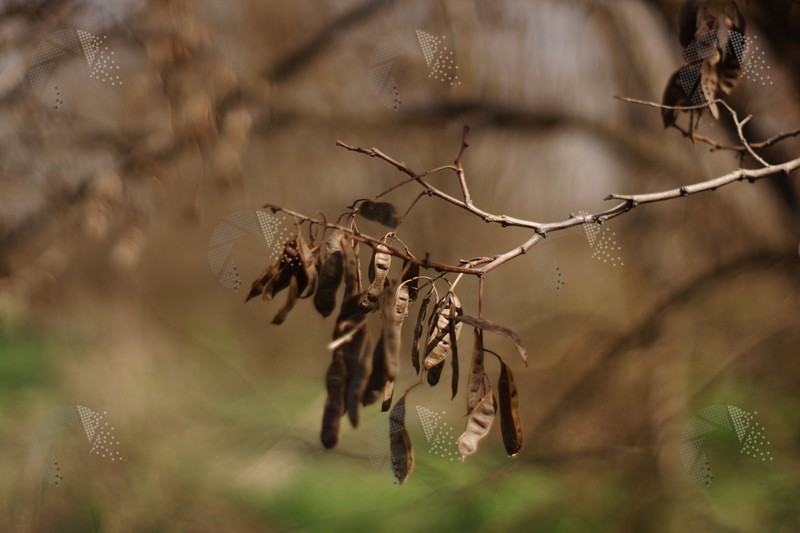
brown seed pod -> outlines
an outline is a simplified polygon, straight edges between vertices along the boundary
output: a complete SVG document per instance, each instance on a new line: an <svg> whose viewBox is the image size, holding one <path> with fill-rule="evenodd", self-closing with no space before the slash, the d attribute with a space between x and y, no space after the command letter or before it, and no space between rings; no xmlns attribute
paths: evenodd
<svg viewBox="0 0 800 533"><path fill-rule="evenodd" d="M393 283L388 283L383 293L381 305L381 314L383 323L382 334L382 342L384 343L385 365L386 376L392 380L397 376L400 364L400 342L403 322L406 316L409 303L407 288L403 285L397 286Z"/></svg>
<svg viewBox="0 0 800 533"><path fill-rule="evenodd" d="M376 343L372 358L372 370L365 389L362 400L362 405L367 406L373 404L381 397L387 378L385 372L385 362L384 343L380 341Z"/></svg>
<svg viewBox="0 0 800 533"><path fill-rule="evenodd" d="M451 391L452 393L451 400L454 399L458 392L459 376L459 371L458 348L456 328L458 324L450 320L448 326L448 332L451 349Z"/></svg>
<svg viewBox="0 0 800 533"><path fill-rule="evenodd" d="M314 305L318 312L324 317L330 316L335 307L335 303L336 293L341 283L344 269L344 260L342 252L342 239L343 233L337 229L331 233L326 241L326 259L319 273L319 285L314 298Z"/></svg>
<svg viewBox="0 0 800 533"><path fill-rule="evenodd" d="M327 395L323 411L323 416L321 432L321 441L324 447L328 449L335 447L338 442L338 438L340 426L340 418L344 412L345 374L345 366L343 361L339 358L334 358L328 369L326 376L326 383Z"/></svg>
<svg viewBox="0 0 800 533"><path fill-rule="evenodd" d="M363 344L359 364L352 378L347 382L346 405L346 409L350 423L354 428L358 427L361 402L369 378L372 370L372 342L370 336L366 333L366 339Z"/></svg>
<svg viewBox="0 0 800 533"><path fill-rule="evenodd" d="M441 361L440 363L434 366L427 371L426 377L429 385L433 386L437 385L440 379L444 366L444 361Z"/></svg>
<svg viewBox="0 0 800 533"><path fill-rule="evenodd" d="M520 415L519 410L519 398L517 389L513 375L509 367L501 361L501 371L498 383L498 395L501 427L501 431L505 448L509 456L513 456L517 454L521 448L523 443L523 435Z"/></svg>
<svg viewBox="0 0 800 533"><path fill-rule="evenodd" d="M412 364L415 369L417 374L419 374L421 368L420 363L420 351L419 346L423 331L425 315L431 299L432 291L425 296L425 297L421 303L414 330L412 343L411 358Z"/></svg>
<svg viewBox="0 0 800 533"><path fill-rule="evenodd" d="M398 400L398 401L392 409L389 416L390 424L389 438L390 442L390 451L392 470L399 484L403 484L413 470L414 458L411 441L405 426L405 395Z"/></svg>
<svg viewBox="0 0 800 533"><path fill-rule="evenodd" d="M304 290L307 284L307 279L303 270L298 243L301 239L299 235L285 243L281 256L271 265L253 283L246 299L247 301L260 294L266 302L272 300L277 293L289 287L291 280L296 277L299 291Z"/></svg>
<svg viewBox="0 0 800 533"><path fill-rule="evenodd" d="M460 303L457 297L453 293L449 293L442 299L446 299L446 303L443 309L437 304L439 310L436 322L429 334L429 338L426 350L426 356L423 363L426 370L429 370L443 361L452 351L452 344L451 337L449 333L449 325L452 317L456 317L462 314ZM457 341L461 328L461 324L459 322L455 324L455 338Z"/></svg>
<svg viewBox="0 0 800 533"><path fill-rule="evenodd" d="M374 278L364 294L362 298L361 305L364 309L370 310L375 307L384 289L384 285L388 275L391 264L391 255L387 253L389 248L382 244L377 247L373 257Z"/></svg>
<svg viewBox="0 0 800 533"><path fill-rule="evenodd" d="M493 393L490 389L484 397L470 414L464 431L457 441L457 448L462 460L474 453L477 449L479 441L488 434L495 417L496 409L496 401Z"/></svg>
<svg viewBox="0 0 800 533"><path fill-rule="evenodd" d="M299 291L296 278L291 278L286 300L283 306L279 310L277 314L273 317L272 324L279 325L284 322L288 314L293 308L299 295Z"/></svg>
<svg viewBox="0 0 800 533"><path fill-rule="evenodd" d="M475 407L484 396L484 352L482 330L478 328L474 328L474 341L470 368L470 372L468 376L467 393L467 413L472 412Z"/></svg>
<svg viewBox="0 0 800 533"><path fill-rule="evenodd" d="M394 386L395 383L393 379L390 379L385 382L383 393L383 401L381 407L382 412L388 411L390 409L393 396Z"/></svg>
<svg viewBox="0 0 800 533"><path fill-rule="evenodd" d="M345 290L344 298L345 300L358 294L361 292L361 278L360 263L355 249L353 239L343 236L341 240L341 250L343 258L344 268Z"/></svg>
<svg viewBox="0 0 800 533"><path fill-rule="evenodd" d="M406 259L403 264L402 275L402 282L407 287L409 298L411 302L416 301L417 297L420 271L419 265L412 261Z"/></svg>

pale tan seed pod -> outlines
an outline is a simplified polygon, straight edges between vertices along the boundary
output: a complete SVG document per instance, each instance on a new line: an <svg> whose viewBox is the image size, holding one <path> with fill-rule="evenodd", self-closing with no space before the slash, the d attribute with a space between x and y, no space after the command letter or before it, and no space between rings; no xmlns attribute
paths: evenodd
<svg viewBox="0 0 800 533"><path fill-rule="evenodd" d="M461 315L461 307L460 302L455 294L450 293L449 297L451 298L448 306L440 311L435 324L428 337L428 344L426 350L428 353L423 362L425 370L429 370L443 361L451 354L452 350L451 337L449 333L449 318ZM456 322L454 327L456 340L458 339L462 326L461 322Z"/></svg>
<svg viewBox="0 0 800 533"><path fill-rule="evenodd" d="M387 379L394 380L398 373L400 364L400 343L402 331L402 325L406 315L409 302L408 290L406 286L402 285L395 290L396 284L390 283L385 289L382 297L381 312L383 324L382 333L382 342L384 343L385 365Z"/></svg>
<svg viewBox="0 0 800 533"><path fill-rule="evenodd" d="M381 243L376 249L373 259L374 278L364 294L361 301L361 306L366 309L373 309L377 303L384 289L384 285L387 278L391 264L391 256L388 252L388 248Z"/></svg>
<svg viewBox="0 0 800 533"><path fill-rule="evenodd" d="M496 401L493 393L490 389L474 410L470 413L465 430L459 438L457 444L458 451L461 456L462 460L471 455L476 451L480 440L488 434L494 420L496 412Z"/></svg>

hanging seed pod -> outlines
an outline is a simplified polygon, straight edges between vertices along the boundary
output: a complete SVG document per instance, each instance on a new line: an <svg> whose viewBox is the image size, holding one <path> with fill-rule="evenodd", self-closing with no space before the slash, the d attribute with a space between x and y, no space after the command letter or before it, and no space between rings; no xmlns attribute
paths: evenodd
<svg viewBox="0 0 800 533"><path fill-rule="evenodd" d="M429 370L443 361L452 353L452 343L449 328L451 317L456 317L462 314L460 303L457 297L453 293L449 293L443 298L448 299L445 308L440 309L435 325L429 335L429 340L426 349L426 356L424 362L425 369ZM455 324L455 338L457 341L461 328L461 324L459 322Z"/></svg>
<svg viewBox="0 0 800 533"><path fill-rule="evenodd" d="M512 372L506 364L501 362L501 371L498 383L498 390L501 431L505 448L509 456L513 456L517 454L521 448L523 443L523 435L519 410L519 398L517 389Z"/></svg>
<svg viewBox="0 0 800 533"><path fill-rule="evenodd" d="M420 351L419 346L422 335L424 324L424 319L433 293L430 291L423 300L420 306L417 319L414 330L412 344L411 356L412 364L417 374L419 374L421 368L420 363Z"/></svg>
<svg viewBox="0 0 800 533"><path fill-rule="evenodd" d="M448 332L451 349L451 394L452 392L451 400L454 399L458 392L459 376L459 371L458 348L456 331L457 323L450 321L448 325Z"/></svg>
<svg viewBox="0 0 800 533"><path fill-rule="evenodd" d="M277 314L273 317L272 324L279 325L284 322L288 314L293 308L299 295L299 291L296 278L291 278L289 288L287 295L287 298L283 306L279 310Z"/></svg>
<svg viewBox="0 0 800 533"><path fill-rule="evenodd" d="M372 343L368 333L363 346L358 367L355 372L352 379L347 383L346 406L348 417L352 427L356 428L359 423L359 415L362 397L363 397L372 369Z"/></svg>
<svg viewBox="0 0 800 533"><path fill-rule="evenodd" d="M344 412L345 372L344 361L335 357L328 369L326 376L326 383L327 395L323 411L323 416L321 434L321 441L324 447L328 449L335 447L338 442L339 431L340 427L340 418Z"/></svg>
<svg viewBox="0 0 800 533"><path fill-rule="evenodd" d="M319 261L319 257L320 249L318 245L313 246L306 243L299 233L297 236L297 247L303 271L299 271L297 276L299 293L298 294L299 298L308 298L314 295L318 282L318 274L317 265Z"/></svg>
<svg viewBox="0 0 800 533"><path fill-rule="evenodd" d="M362 405L367 406L376 402L381 396L387 379L385 371L385 362L384 345L382 341L376 343L372 358L372 370L367 383L362 400Z"/></svg>
<svg viewBox="0 0 800 533"><path fill-rule="evenodd" d="M381 407L381 411L384 412L388 411L390 409L393 396L394 386L395 383L393 379L390 379L385 382L383 393L383 401Z"/></svg>
<svg viewBox="0 0 800 533"><path fill-rule="evenodd" d="M416 301L417 297L420 272L420 268L418 264L412 261L406 259L403 264L402 275L402 282L407 288L410 301L412 302Z"/></svg>
<svg viewBox="0 0 800 533"><path fill-rule="evenodd" d="M319 274L319 285L314 298L314 305L318 312L324 317L328 316L334 311L336 293L341 283L344 269L344 260L342 252L342 240L343 234L340 230L336 229L329 236L325 243L326 251L326 258Z"/></svg>
<svg viewBox="0 0 800 533"><path fill-rule="evenodd" d="M468 376L467 393L467 413L471 413L485 394L484 387L484 351L482 330L478 328L474 328L474 341L470 368L470 372Z"/></svg>
<svg viewBox="0 0 800 533"><path fill-rule="evenodd" d="M411 441L405 426L405 394L395 405L392 409L389 416L390 424L390 429L389 433L391 462L392 470L399 484L402 484L408 477L413 469L414 461L413 448L412 450Z"/></svg>
<svg viewBox="0 0 800 533"><path fill-rule="evenodd" d="M247 301L260 294L266 302L272 300L277 293L289 287L292 278L298 277L298 288L305 289L307 280L303 272L301 280L299 271L303 269L298 246L298 237L286 242L281 256L253 283L246 299Z"/></svg>
<svg viewBox="0 0 800 533"><path fill-rule="evenodd" d="M382 335L382 342L384 343L385 365L386 376L392 381L398 374L400 363L400 342L403 322L406 316L409 303L407 288L402 285L398 287L393 282L388 284L381 298L381 312L383 324Z"/></svg>
<svg viewBox="0 0 800 533"><path fill-rule="evenodd" d="M471 455L476 451L480 440L487 435L495 418L496 408L496 402L493 394L490 389L484 397L470 414L464 431L457 441L457 448L462 460Z"/></svg>
<svg viewBox="0 0 800 533"><path fill-rule="evenodd" d="M444 366L444 361L442 361L434 366L430 368L427 372L426 377L429 385L433 387L437 385L440 379Z"/></svg>
<svg viewBox="0 0 800 533"><path fill-rule="evenodd" d="M364 294L362 298L361 305L364 309L370 310L375 307L384 289L384 285L391 265L391 255L387 253L388 249L385 245L381 244L377 248L373 257L374 278Z"/></svg>
<svg viewBox="0 0 800 533"><path fill-rule="evenodd" d="M361 277L360 264L354 247L354 243L352 239L343 236L341 240L341 250L343 258L344 268L345 290L344 298L345 300L358 294L361 292Z"/></svg>

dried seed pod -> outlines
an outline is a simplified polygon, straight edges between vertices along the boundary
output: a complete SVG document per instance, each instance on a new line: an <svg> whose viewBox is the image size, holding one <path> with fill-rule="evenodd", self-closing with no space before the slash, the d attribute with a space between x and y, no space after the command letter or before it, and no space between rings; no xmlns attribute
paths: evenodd
<svg viewBox="0 0 800 533"><path fill-rule="evenodd" d="M255 280L247 297L247 301L260 294L266 302L272 300L277 293L289 287L291 280L296 277L298 278L298 289L304 290L307 282L304 272L300 273L303 269L298 244L299 235L293 239L285 243L282 255Z"/></svg>
<svg viewBox="0 0 800 533"><path fill-rule="evenodd" d="M458 348L456 329L459 324L452 321L450 321L448 325L448 332L451 349L451 391L452 393L451 400L454 399L458 392L459 376L459 371Z"/></svg>
<svg viewBox="0 0 800 533"><path fill-rule="evenodd" d="M464 431L457 441L457 448L462 460L474 453L477 449L479 441L488 434L495 417L496 409L496 401L493 393L490 389L484 397L470 414Z"/></svg>
<svg viewBox="0 0 800 533"><path fill-rule="evenodd" d="M325 243L326 249L326 259L319 273L319 285L314 298L314 306L324 318L331 314L335 307L335 301L336 293L341 283L344 269L344 260L342 252L342 240L343 234L340 230L336 229L329 236Z"/></svg>
<svg viewBox="0 0 800 533"><path fill-rule="evenodd" d="M391 256L388 252L388 248L382 244L377 247L373 256L374 278L362 297L361 306L365 309L371 310L375 307L384 289L385 282L387 278L391 264Z"/></svg>
<svg viewBox="0 0 800 533"><path fill-rule="evenodd" d="M482 330L478 328L474 328L474 340L470 370L468 377L467 392L467 413L472 412L475 407L484 396L484 352Z"/></svg>
<svg viewBox="0 0 800 533"><path fill-rule="evenodd" d="M698 23L697 19L699 7L699 0L686 0L680 9L678 18L679 42L684 48L689 46L693 40Z"/></svg>
<svg viewBox="0 0 800 533"><path fill-rule="evenodd" d="M393 379L390 379L385 382L383 393L383 401L381 407L382 412L388 411L391 406L393 396L394 386L395 383Z"/></svg>
<svg viewBox="0 0 800 533"><path fill-rule="evenodd" d="M673 73L666 85L662 99L662 104L666 106L679 107L687 106L691 105L689 98L690 93L684 90L681 81L681 72L680 70ZM678 110L663 108L661 111L663 124L665 128L674 125L677 119Z"/></svg>
<svg viewBox="0 0 800 533"><path fill-rule="evenodd" d="M409 303L407 288L402 285L396 288L395 283L389 283L382 296L381 312L383 324L382 333L382 342L384 343L385 365L386 376L390 379L394 379L399 371L400 359L400 342L403 322L406 316Z"/></svg>
<svg viewBox="0 0 800 533"><path fill-rule="evenodd" d="M430 368L427 372L426 377L429 385L433 386L437 385L440 379L444 366L444 361L442 361L434 366Z"/></svg>
<svg viewBox="0 0 800 533"><path fill-rule="evenodd" d="M368 200L363 200L359 206L357 212L366 219L383 225L393 229L397 227L399 220L395 207L391 203L385 202L376 202Z"/></svg>
<svg viewBox="0 0 800 533"><path fill-rule="evenodd" d="M299 298L307 298L314 295L317 287L318 279L318 272L317 265L319 261L319 257L320 249L318 245L313 246L306 243L299 233L297 236L297 247L303 271L297 274L304 274L296 276L298 280L298 287L300 290L298 294ZM305 283L303 283L303 277L305 277Z"/></svg>
<svg viewBox="0 0 800 533"><path fill-rule="evenodd" d="M345 366L343 361L339 358L334 358L328 369L326 376L326 383L327 395L323 411L323 416L321 432L321 440L324 447L328 449L335 447L338 442L338 438L340 426L340 418L344 412L345 374Z"/></svg>
<svg viewBox="0 0 800 533"><path fill-rule="evenodd" d="M283 306L279 310L277 314L273 317L272 324L279 325L284 322L288 314L293 308L299 295L299 291L296 278L291 278L289 288L287 295L287 298Z"/></svg>
<svg viewBox="0 0 800 533"><path fill-rule="evenodd" d="M370 376L372 369L372 341L367 333L365 342L363 343L362 352L358 366L352 378L347 382L346 405L346 410L352 427L356 428L359 423L359 414L362 398L367 385L367 381Z"/></svg>
<svg viewBox="0 0 800 533"><path fill-rule="evenodd" d="M409 298L411 302L416 301L417 298L420 269L418 264L407 259L403 262L402 277L402 282L407 287Z"/></svg>
<svg viewBox="0 0 800 533"><path fill-rule="evenodd" d="M501 371L498 383L498 390L501 431L505 448L509 456L513 456L517 454L521 448L523 443L523 435L519 410L519 398L517 389L513 375L510 369L506 364L501 362Z"/></svg>
<svg viewBox="0 0 800 533"><path fill-rule="evenodd" d="M343 258L344 268L345 290L344 298L345 300L358 294L361 292L361 276L360 265L352 239L343 236L341 240L341 250Z"/></svg>
<svg viewBox="0 0 800 533"><path fill-rule="evenodd" d="M514 331L506 327L486 319L465 315L455 316L454 320L469 324L469 325L482 330L488 330L506 337L514 343L520 356L526 365L528 358L527 351L521 337Z"/></svg>
<svg viewBox="0 0 800 533"><path fill-rule="evenodd" d="M432 291L426 295L426 296L421 303L413 335L411 356L412 364L415 369L417 374L419 374L421 368L420 363L420 354L419 345L423 330L424 324L423 322L426 314L427 309L431 299Z"/></svg>
<svg viewBox="0 0 800 533"><path fill-rule="evenodd" d="M372 358L372 369L362 399L362 405L366 406L375 403L380 398L387 379L385 371L385 364L384 343L380 341L376 343Z"/></svg>
<svg viewBox="0 0 800 533"><path fill-rule="evenodd" d="M719 65L718 71L720 80L719 85L720 89L726 94L730 94L740 77L742 70L742 62L745 44L746 21L734 1L728 7L732 9L731 13L725 12L723 18L723 24L728 29L727 38L723 44L722 48L724 51L723 58Z"/></svg>
<svg viewBox="0 0 800 533"><path fill-rule="evenodd" d="M390 442L390 451L392 470L400 485L408 478L413 468L414 462L413 448L412 450L411 441L405 426L405 394L395 405L392 409L389 416L390 424L389 438Z"/></svg>
<svg viewBox="0 0 800 533"><path fill-rule="evenodd" d="M424 367L428 370L443 361L452 351L452 342L449 333L449 326L451 319L462 314L460 303L457 297L453 293L449 293L443 298L448 300L445 308L440 310L435 325L429 334L429 340L426 349L426 356L424 360ZM455 338L457 341L461 328L461 322L455 324Z"/></svg>

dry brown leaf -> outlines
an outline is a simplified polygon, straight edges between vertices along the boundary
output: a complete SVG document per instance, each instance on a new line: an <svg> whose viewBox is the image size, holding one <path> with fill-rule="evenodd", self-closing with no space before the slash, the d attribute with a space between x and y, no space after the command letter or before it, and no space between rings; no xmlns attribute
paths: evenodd
<svg viewBox="0 0 800 533"><path fill-rule="evenodd" d="M528 355L525 346L520 336L512 330L504 326L485 319L466 315L456 316L453 320L463 322L484 331L488 330L506 337L514 343L518 352L527 366Z"/></svg>

